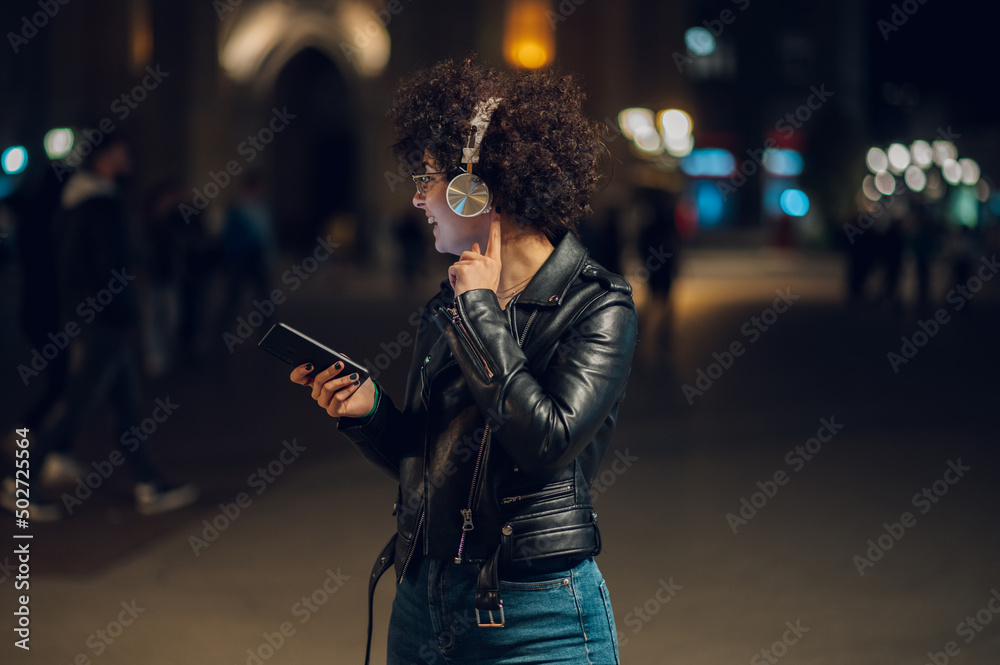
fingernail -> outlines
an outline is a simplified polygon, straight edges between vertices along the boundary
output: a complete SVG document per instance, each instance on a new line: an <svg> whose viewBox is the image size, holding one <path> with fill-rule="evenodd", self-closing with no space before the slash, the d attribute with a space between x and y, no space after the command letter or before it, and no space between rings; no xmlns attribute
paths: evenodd
<svg viewBox="0 0 1000 665"><path fill-rule="evenodd" d="M305 368L308 371L312 371L313 369L313 365L311 364L307 364L306 363Z"/></svg>
<svg viewBox="0 0 1000 665"><path fill-rule="evenodd" d="M353 382L354 387L355 386L357 386L361 383L357 380Z"/></svg>
<svg viewBox="0 0 1000 665"><path fill-rule="evenodd" d="M341 369L342 366L340 362L338 361L339 362L335 363L334 368L338 370Z"/></svg>
<svg viewBox="0 0 1000 665"><path fill-rule="evenodd" d="M349 376L350 381L351 380L356 380L358 377L359 376L355 373L354 373Z"/></svg>

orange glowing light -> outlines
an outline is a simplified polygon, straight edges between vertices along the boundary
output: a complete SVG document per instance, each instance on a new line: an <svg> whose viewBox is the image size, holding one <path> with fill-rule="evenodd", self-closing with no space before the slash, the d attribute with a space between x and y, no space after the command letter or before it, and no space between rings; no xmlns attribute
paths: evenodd
<svg viewBox="0 0 1000 665"><path fill-rule="evenodd" d="M504 57L510 65L524 69L536 69L546 66L553 60L555 52L554 32L548 21L549 3L545 0L510 0L507 10L503 43Z"/></svg>

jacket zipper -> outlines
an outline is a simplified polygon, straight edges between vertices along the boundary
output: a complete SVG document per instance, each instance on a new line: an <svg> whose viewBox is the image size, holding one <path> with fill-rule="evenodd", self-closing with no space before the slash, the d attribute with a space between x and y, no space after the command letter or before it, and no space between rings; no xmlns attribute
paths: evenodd
<svg viewBox="0 0 1000 665"><path fill-rule="evenodd" d="M414 536L403 565L397 584L402 582L414 553L417 543L419 539L424 519L425 510L422 507L416 530L414 532Z"/></svg>
<svg viewBox="0 0 1000 665"><path fill-rule="evenodd" d="M464 335L466 340L480 360L489 379L492 379L494 375L492 371L489 367L486 359L480 351L471 334L465 326L458 309L460 305L454 307L446 308L451 317L453 323L457 325Z"/></svg>
<svg viewBox="0 0 1000 665"><path fill-rule="evenodd" d="M569 492L572 490L572 483L568 482L558 486L537 491L530 494L506 497L501 500L501 504L508 504L523 500L543 498Z"/></svg>
<svg viewBox="0 0 1000 665"><path fill-rule="evenodd" d="M474 470L468 499L466 508L459 510L463 518L462 532L457 554L453 561L457 564L462 563L464 545L466 534L475 528L472 519L472 507L479 474L485 453L488 434L490 426L487 424L485 428L483 438L480 445Z"/></svg>
<svg viewBox="0 0 1000 665"><path fill-rule="evenodd" d="M536 308L531 314L522 332L522 334L518 342L519 347L523 347L523 343L526 337L529 328L538 311Z"/></svg>

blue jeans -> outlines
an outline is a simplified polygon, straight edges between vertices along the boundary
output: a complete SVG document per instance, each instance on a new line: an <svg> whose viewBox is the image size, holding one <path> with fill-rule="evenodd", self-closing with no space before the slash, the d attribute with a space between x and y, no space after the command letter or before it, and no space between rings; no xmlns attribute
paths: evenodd
<svg viewBox="0 0 1000 665"><path fill-rule="evenodd" d="M554 563L500 567L500 590L506 626L501 629L477 626L474 604L478 566L431 559L414 560L403 582L397 585L388 633L388 665L477 664L569 664L615 665L619 664L617 637L609 593L593 557L571 562L564 559ZM487 621L487 613L481 612L482 621Z"/></svg>

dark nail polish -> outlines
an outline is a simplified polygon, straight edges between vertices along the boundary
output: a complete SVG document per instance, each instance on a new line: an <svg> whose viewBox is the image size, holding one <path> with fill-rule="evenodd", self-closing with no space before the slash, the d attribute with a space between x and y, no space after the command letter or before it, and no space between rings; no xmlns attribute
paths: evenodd
<svg viewBox="0 0 1000 665"><path fill-rule="evenodd" d="M342 366L340 362L339 361L334 365L334 369L339 370L340 370Z"/></svg>
<svg viewBox="0 0 1000 665"><path fill-rule="evenodd" d="M308 371L312 371L313 369L313 365L311 364L307 364L306 363L305 368Z"/></svg>
<svg viewBox="0 0 1000 665"><path fill-rule="evenodd" d="M349 379L352 380L356 380L358 377L359 376L355 373L354 373L350 375Z"/></svg>
<svg viewBox="0 0 1000 665"><path fill-rule="evenodd" d="M360 385L360 382L356 380L356 381L353 382L353 385L356 386Z"/></svg>

